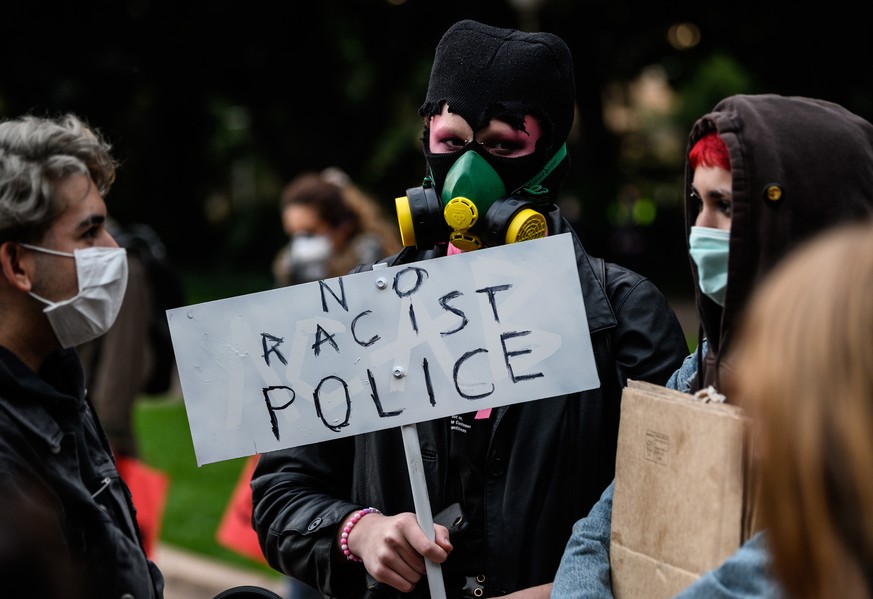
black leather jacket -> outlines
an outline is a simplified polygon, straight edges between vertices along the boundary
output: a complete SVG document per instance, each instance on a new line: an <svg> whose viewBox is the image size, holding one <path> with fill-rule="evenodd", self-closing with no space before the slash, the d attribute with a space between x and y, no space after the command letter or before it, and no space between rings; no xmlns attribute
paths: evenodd
<svg viewBox="0 0 873 599"><path fill-rule="evenodd" d="M573 236L580 279L601 387L591 391L501 407L490 416L495 419L485 467L484 500L486 546L484 596L500 595L552 581L574 522L586 514L613 478L621 392L627 378L664 384L689 351L677 319L661 293L650 281L624 268L587 255L577 237ZM333 598L401 595L381 584L370 589L363 564L347 561L334 545L341 519L353 509L372 506L387 514L415 511L400 431L393 429L263 454L252 480L254 508L253 522L270 565L314 586ZM449 418L417 424L432 513L437 514L447 507L446 490ZM423 252L408 248L388 261L391 266L439 256L437 250ZM463 570L463 565L452 563L452 555L442 567L448 597L462 596L457 581L446 573ZM548 215L552 234L573 231L556 209ZM428 583L422 579L414 595L428 596Z"/></svg>
<svg viewBox="0 0 873 599"><path fill-rule="evenodd" d="M85 398L82 370L75 350L63 350L48 357L38 376L5 348L0 347L0 597L60 597L74 599L158 599L163 596L163 578L155 565L147 559L141 543L129 491L119 477L106 438Z"/></svg>

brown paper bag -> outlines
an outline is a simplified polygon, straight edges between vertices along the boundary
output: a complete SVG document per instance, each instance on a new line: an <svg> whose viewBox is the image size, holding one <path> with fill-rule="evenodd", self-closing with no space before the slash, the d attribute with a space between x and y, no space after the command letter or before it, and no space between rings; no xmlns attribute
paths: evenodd
<svg viewBox="0 0 873 599"><path fill-rule="evenodd" d="M617 599L655 599L672 597L708 570L717 566L735 551L748 536L753 512L746 496L750 486L747 462L747 420L739 407L721 403L704 403L689 395L644 382L629 381L623 393L617 455L610 552L613 592Z"/></svg>

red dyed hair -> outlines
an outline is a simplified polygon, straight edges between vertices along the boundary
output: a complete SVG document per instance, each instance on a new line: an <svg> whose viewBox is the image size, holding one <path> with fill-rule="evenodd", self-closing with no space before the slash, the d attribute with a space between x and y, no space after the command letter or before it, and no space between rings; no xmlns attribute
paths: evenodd
<svg viewBox="0 0 873 599"><path fill-rule="evenodd" d="M700 166L709 167L720 167L730 172L731 166L727 146L717 133L713 131L705 135L698 140L689 152L688 160L693 171Z"/></svg>

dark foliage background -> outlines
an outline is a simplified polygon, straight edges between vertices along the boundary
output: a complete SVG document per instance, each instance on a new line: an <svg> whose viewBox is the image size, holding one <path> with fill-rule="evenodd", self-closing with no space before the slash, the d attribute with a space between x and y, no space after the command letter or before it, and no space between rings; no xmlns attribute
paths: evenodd
<svg viewBox="0 0 873 599"><path fill-rule="evenodd" d="M573 167L565 187L570 204L578 210L577 226L590 252L628 264L646 274L671 293L688 292L687 262L682 236L681 185L684 138L694 119L727 94L768 92L814 96L838 102L873 120L873 69L870 26L855 3L837 2L807 6L759 2L707 3L662 3L621 0L533 0L535 7L526 11L504 0L326 0L314 2L172 2L165 0L94 0L88 3L30 1L5 4L0 39L0 118L76 111L111 139L122 167L108 201L111 213L123 224L145 222L156 228L180 269L267 274L271 257L283 240L276 207L279 187L301 170L338 165L378 200L393 220L393 198L419 183L424 171L417 109L424 96L432 53L443 31L459 18L474 18L500 26L544 29L564 37L575 55L579 114L570 146ZM654 69L671 95L669 108L653 114L631 103L635 82ZM682 50L668 42L668 31L679 22L695 24L700 42ZM604 117L613 103L626 103L633 124L617 130Z"/></svg>

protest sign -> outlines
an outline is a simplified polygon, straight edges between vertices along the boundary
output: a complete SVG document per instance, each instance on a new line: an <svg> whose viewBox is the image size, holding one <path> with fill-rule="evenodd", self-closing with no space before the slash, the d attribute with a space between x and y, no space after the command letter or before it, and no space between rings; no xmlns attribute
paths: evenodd
<svg viewBox="0 0 873 599"><path fill-rule="evenodd" d="M198 465L430 420L446 416L591 389L599 385L570 234L556 236L245 295L167 310L168 319Z"/></svg>

